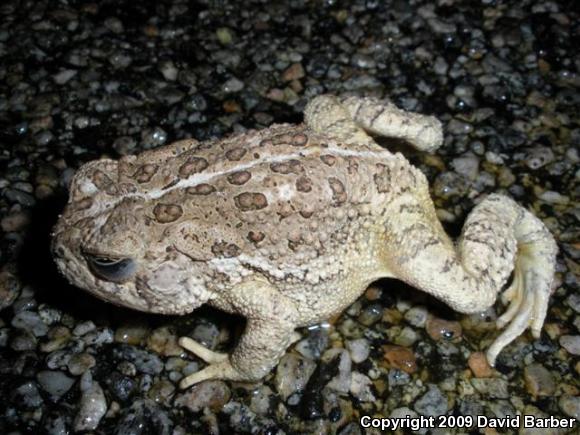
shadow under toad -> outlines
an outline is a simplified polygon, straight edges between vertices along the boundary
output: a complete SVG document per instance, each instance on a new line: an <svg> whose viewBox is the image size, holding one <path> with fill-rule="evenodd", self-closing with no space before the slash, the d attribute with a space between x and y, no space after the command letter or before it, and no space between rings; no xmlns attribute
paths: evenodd
<svg viewBox="0 0 580 435"><path fill-rule="evenodd" d="M66 195L62 194L38 202L31 212L31 220L24 239L21 250L17 258L17 267L19 278L24 286L30 287L38 304L46 304L74 317L83 320L93 320L97 324L96 319L127 315L129 310L107 304L97 299L68 283L58 271L50 250L51 234L53 228L66 203Z"/></svg>

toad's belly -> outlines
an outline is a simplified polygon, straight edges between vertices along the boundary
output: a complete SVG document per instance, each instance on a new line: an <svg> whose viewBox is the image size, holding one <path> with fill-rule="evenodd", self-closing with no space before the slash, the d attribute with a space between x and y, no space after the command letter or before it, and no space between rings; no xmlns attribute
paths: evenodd
<svg viewBox="0 0 580 435"><path fill-rule="evenodd" d="M376 276L372 277L368 275L365 279L348 275L342 276L330 280L313 287L290 288L282 289L282 292L290 299L294 301L299 315L299 322L298 326L307 326L327 320L331 317L341 312L354 302L366 289L371 283L381 276Z"/></svg>
<svg viewBox="0 0 580 435"><path fill-rule="evenodd" d="M300 326L305 326L317 323L341 312L358 298L372 282L389 274L380 263L380 259L375 254L373 247L369 246L365 252L358 252L350 256L341 258L333 257L324 258L324 260L313 267L327 265L327 269L322 268L310 274L307 273L303 281L290 283L286 282L279 282L275 284L283 294L293 301L299 313Z"/></svg>

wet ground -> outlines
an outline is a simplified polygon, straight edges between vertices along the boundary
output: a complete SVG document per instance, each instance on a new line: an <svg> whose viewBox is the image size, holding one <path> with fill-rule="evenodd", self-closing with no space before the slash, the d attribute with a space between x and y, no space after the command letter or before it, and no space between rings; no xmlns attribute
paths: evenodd
<svg viewBox="0 0 580 435"><path fill-rule="evenodd" d="M360 416L487 416L526 415L580 419L580 295L578 291L580 96L579 17L571 2L514 2L487 0L476 2L335 1L245 2L242 8L232 1L139 1L67 2L4 0L0 6L0 262L0 432L65 434L80 431L102 434L272 433L360 434ZM289 350L278 367L262 382L253 385L213 381L183 392L176 389L179 379L203 365L176 345L176 337L185 333L213 348L230 349L244 322L206 307L185 318L147 315L107 305L59 278L48 249L50 230L66 200L68 182L78 165L103 156L120 157L189 137L203 140L281 122L300 122L306 100L323 92L387 97L403 108L435 115L444 122L446 143L434 156L407 154L428 176L439 215L450 234L457 235L467 214L483 193L505 192L536 213L552 231L559 243L556 285L542 337L534 341L527 332L501 353L495 370L487 366L482 354L497 334L493 321L505 309L500 303L480 316L460 316L423 294L396 281L380 281L329 326L302 331L304 338ZM471 430L435 429L431 433L467 433ZM503 433L530 433L534 430L510 428ZM472 433L494 434L496 429L472 429ZM543 428L536 433L566 433Z"/></svg>

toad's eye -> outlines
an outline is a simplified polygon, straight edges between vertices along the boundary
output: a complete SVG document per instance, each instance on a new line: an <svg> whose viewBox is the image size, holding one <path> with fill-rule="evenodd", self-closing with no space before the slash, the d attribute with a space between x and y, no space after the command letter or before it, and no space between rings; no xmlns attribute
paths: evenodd
<svg viewBox="0 0 580 435"><path fill-rule="evenodd" d="M85 257L89 266L94 274L100 278L108 281L120 283L126 281L131 278L135 271L135 260L128 258L121 258L121 259L89 254L85 254Z"/></svg>

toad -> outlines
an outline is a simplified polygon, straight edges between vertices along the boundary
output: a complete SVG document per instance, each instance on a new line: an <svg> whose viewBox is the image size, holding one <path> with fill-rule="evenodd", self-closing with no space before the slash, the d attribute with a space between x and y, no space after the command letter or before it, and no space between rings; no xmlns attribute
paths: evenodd
<svg viewBox="0 0 580 435"><path fill-rule="evenodd" d="M400 155L378 145L372 136L395 137L424 152L434 152L443 142L441 123L433 117L403 111L386 102L371 98L322 95L313 99L306 107L303 125L282 124L209 142L185 140L116 161L104 159L87 163L77 171L71 183L69 201L54 230L52 247L59 270L74 284L107 301L146 312L186 315L204 303L247 318L246 329L232 353L217 353L184 336L179 343L209 364L205 368L182 379L181 388L212 378L254 382L269 373L296 337L296 328L320 322L344 310L362 294L370 283L383 277L396 278L426 292L463 314L483 311L492 305L513 271L513 281L503 296L510 306L497 322L504 329L486 354L491 365L501 350L529 327L538 338L545 318L555 269L556 243L540 219L505 195L492 194L482 199L468 216L458 241L452 241L443 229L430 198L426 176Z"/></svg>

